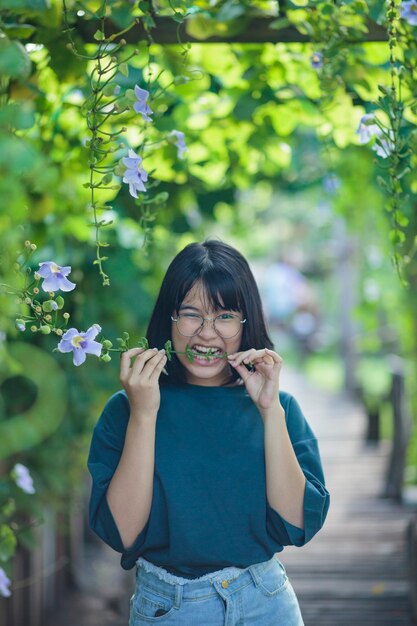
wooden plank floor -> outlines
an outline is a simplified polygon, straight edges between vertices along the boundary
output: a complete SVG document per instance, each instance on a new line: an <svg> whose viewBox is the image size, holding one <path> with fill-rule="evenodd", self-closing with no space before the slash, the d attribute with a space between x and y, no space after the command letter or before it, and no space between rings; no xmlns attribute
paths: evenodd
<svg viewBox="0 0 417 626"><path fill-rule="evenodd" d="M413 624L410 608L406 558L405 531L408 520L413 512L411 507L402 507L380 497L382 490L389 445L384 442L372 448L364 444L365 417L361 408L346 396L324 393L293 373L283 371L281 387L295 395L318 438L328 488L331 495L331 505L325 525L312 541L302 548L287 547L280 555L298 597L306 626L409 626Z"/></svg>

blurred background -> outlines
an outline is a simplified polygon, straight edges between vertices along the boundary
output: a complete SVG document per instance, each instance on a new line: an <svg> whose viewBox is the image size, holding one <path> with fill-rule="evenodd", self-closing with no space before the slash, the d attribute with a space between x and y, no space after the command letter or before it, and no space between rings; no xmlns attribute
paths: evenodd
<svg viewBox="0 0 417 626"><path fill-rule="evenodd" d="M34 1L0 2L0 262L0 626L127 624L128 601L133 589L133 573L121 571L118 555L105 547L88 529L87 512L90 481L85 464L93 427L110 395L120 388L118 355L107 363L91 355L77 368L69 355L55 350L67 327L85 331L95 323L113 344L128 331L132 347L144 335L162 277L173 256L189 242L217 237L238 248L249 260L258 283L275 348L284 359L283 387L300 394L305 412L323 443L323 460L335 487L333 524L317 549L327 556L349 531L349 512L356 514L349 474L358 468L357 490L369 508L356 510L358 524L364 526L390 520L385 541L370 547L369 559L375 566L366 609L341 587L354 572L351 559L338 572L340 587L326 593L326 585L312 598L302 574L307 566L289 551L288 570L300 576L300 597L310 624L411 624L417 603L416 528L417 440L415 435L417 334L416 187L414 146L416 134L414 17L405 3L373 2L344 3L243 1L155 2ZM68 278L77 285L57 306L43 307L47 294L33 292L33 273L48 260L72 269ZM129 192L120 163L130 148L140 154L149 179L137 199ZM359 131L365 113L377 114L391 144L382 155L377 133L367 145ZM135 107L134 85L148 90L153 119L145 120L143 103ZM16 463L28 468L36 492L20 487L15 473ZM387 568L398 553L393 587L389 587ZM183 132L186 150L182 155L171 131ZM343 596L357 612L340 618ZM334 565L324 562L321 570L334 580ZM353 555L364 547L348 535ZM112 66L111 75L97 71L101 64Z"/></svg>

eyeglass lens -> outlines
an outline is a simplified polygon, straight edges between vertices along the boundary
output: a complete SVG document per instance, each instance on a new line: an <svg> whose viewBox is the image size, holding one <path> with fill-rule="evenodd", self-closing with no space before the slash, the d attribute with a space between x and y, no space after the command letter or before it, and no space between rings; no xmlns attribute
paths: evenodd
<svg viewBox="0 0 417 626"><path fill-rule="evenodd" d="M231 314L223 314L214 318L213 322L215 330L219 335L225 338L230 338L237 335L242 325L239 317ZM200 331L204 323L204 319L202 316L195 314L178 314L177 325L178 331L185 336L194 336Z"/></svg>

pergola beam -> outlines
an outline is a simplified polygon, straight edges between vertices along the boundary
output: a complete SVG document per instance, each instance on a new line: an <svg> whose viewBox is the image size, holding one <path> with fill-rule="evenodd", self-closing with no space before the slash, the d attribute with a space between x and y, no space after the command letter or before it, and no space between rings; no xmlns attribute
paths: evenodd
<svg viewBox="0 0 417 626"><path fill-rule="evenodd" d="M203 40L197 39L188 34L184 25L180 25L179 33L181 42L186 43L251 43L255 44L266 43L281 43L312 42L311 38L307 35L303 35L293 26L277 29L271 28L271 24L277 19L273 18L254 17L249 19L246 28L240 33L229 37L223 36L211 36ZM160 44L178 44L178 23L168 17L155 17L156 27L151 30L151 35L154 42ZM348 40L352 43L379 42L388 41L387 29L372 21L367 22L368 31L361 38ZM93 36L97 29L97 22L80 19L76 23L76 30L83 40L88 43L95 43ZM122 36L128 43L135 44L142 40L147 38L147 34L141 23L139 23ZM108 19L105 24L105 33L107 37L118 32L118 28Z"/></svg>

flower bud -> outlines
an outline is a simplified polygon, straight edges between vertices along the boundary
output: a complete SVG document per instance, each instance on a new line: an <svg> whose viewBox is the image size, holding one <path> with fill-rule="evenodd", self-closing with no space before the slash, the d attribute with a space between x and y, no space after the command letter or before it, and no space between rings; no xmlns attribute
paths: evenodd
<svg viewBox="0 0 417 626"><path fill-rule="evenodd" d="M37 272L35 272L34 275L35 280L39 280L41 277L39 273Z"/></svg>
<svg viewBox="0 0 417 626"><path fill-rule="evenodd" d="M105 354L101 356L100 359L101 360L105 362L107 362L111 361L111 356L107 354Z"/></svg>
<svg viewBox="0 0 417 626"><path fill-rule="evenodd" d="M34 295L35 294L38 294L39 292L39 288L35 287L33 290Z"/></svg>
<svg viewBox="0 0 417 626"><path fill-rule="evenodd" d="M48 294L52 299L55 295L55 293L53 292L48 292Z"/></svg>
<svg viewBox="0 0 417 626"><path fill-rule="evenodd" d="M32 251L35 251L37 248L36 244L31 244L30 247Z"/></svg>
<svg viewBox="0 0 417 626"><path fill-rule="evenodd" d="M108 340L104 340L102 343L104 349L108 349L112 347L113 346L112 342Z"/></svg>
<svg viewBox="0 0 417 626"><path fill-rule="evenodd" d="M27 239L24 243L25 247L29 247L31 244L32 243L28 240Z"/></svg>
<svg viewBox="0 0 417 626"><path fill-rule="evenodd" d="M26 297L24 301L26 304L31 304L31 298L27 297Z"/></svg>
<svg viewBox="0 0 417 626"><path fill-rule="evenodd" d="M56 299L56 304L57 304L59 309L62 309L64 305L64 299L63 297L59 295Z"/></svg>
<svg viewBox="0 0 417 626"><path fill-rule="evenodd" d="M70 314L66 312L64 313L63 314L63 318L65 319L69 319L70 315Z"/></svg>
<svg viewBox="0 0 417 626"><path fill-rule="evenodd" d="M58 308L58 306L56 302L52 300L47 300L42 303L42 307L44 311L49 313Z"/></svg>
<svg viewBox="0 0 417 626"><path fill-rule="evenodd" d="M45 320L49 322L52 320L52 316L50 314L46 314L48 315L45 315Z"/></svg>
<svg viewBox="0 0 417 626"><path fill-rule="evenodd" d="M63 332L62 329L58 328L57 330L56 328L56 334L60 336L62 336Z"/></svg>
<svg viewBox="0 0 417 626"><path fill-rule="evenodd" d="M48 325L41 325L40 327L40 331L41 333L47 335L45 334L50 334L51 330L50 326Z"/></svg>
<svg viewBox="0 0 417 626"><path fill-rule="evenodd" d="M38 305L35 307L35 311L39 313L43 312L42 311L42 307Z"/></svg>
<svg viewBox="0 0 417 626"><path fill-rule="evenodd" d="M24 330L26 329L24 320L20 319L16 319L15 322L16 328L22 332L26 331Z"/></svg>
<svg viewBox="0 0 417 626"><path fill-rule="evenodd" d="M32 332L36 332L38 330L36 326L34 324L32 327L31 325L31 330Z"/></svg>

